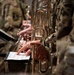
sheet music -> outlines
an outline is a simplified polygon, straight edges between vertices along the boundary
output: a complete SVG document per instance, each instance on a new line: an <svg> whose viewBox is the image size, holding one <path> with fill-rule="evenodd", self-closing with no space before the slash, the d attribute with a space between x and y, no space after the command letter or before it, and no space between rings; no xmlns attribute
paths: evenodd
<svg viewBox="0 0 74 75"><path fill-rule="evenodd" d="M18 56L17 53L18 52L10 52L7 58L7 60L29 60L30 59L30 55L28 56L27 57L24 53L20 53Z"/></svg>

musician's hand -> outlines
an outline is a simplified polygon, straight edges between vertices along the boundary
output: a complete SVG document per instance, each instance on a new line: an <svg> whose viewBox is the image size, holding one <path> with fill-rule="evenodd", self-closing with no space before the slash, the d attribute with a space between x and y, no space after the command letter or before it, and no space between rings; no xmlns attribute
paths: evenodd
<svg viewBox="0 0 74 75"><path fill-rule="evenodd" d="M31 41L27 42L23 45L21 49L18 49L20 50L16 53L18 54L22 52L24 52L26 56L27 55L30 55L31 53L31 46L32 48L31 44L32 45L40 44L40 40L34 40L36 41Z"/></svg>
<svg viewBox="0 0 74 75"><path fill-rule="evenodd" d="M22 30L16 35L21 35L25 38L27 35L31 35L31 34L33 30L33 26L32 28L31 24L26 24L23 23L22 27L23 25L23 30Z"/></svg>

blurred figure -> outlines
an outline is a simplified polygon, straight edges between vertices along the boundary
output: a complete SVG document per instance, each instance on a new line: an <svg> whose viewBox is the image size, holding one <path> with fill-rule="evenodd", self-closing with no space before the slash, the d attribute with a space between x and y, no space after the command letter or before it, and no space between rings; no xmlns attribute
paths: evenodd
<svg viewBox="0 0 74 75"><path fill-rule="evenodd" d="M31 52L30 48L31 50L31 45L38 44L40 44L40 40L34 40L32 41L27 41L24 45L24 42L22 42L22 48L16 53L18 54L23 51L23 53L24 51L26 55L29 55ZM26 41L27 37L25 37L29 34L30 36L33 30L33 27L31 25L27 25L23 24L22 26L26 27L26 29L24 29L17 34L18 35L20 36L21 34Z"/></svg>

